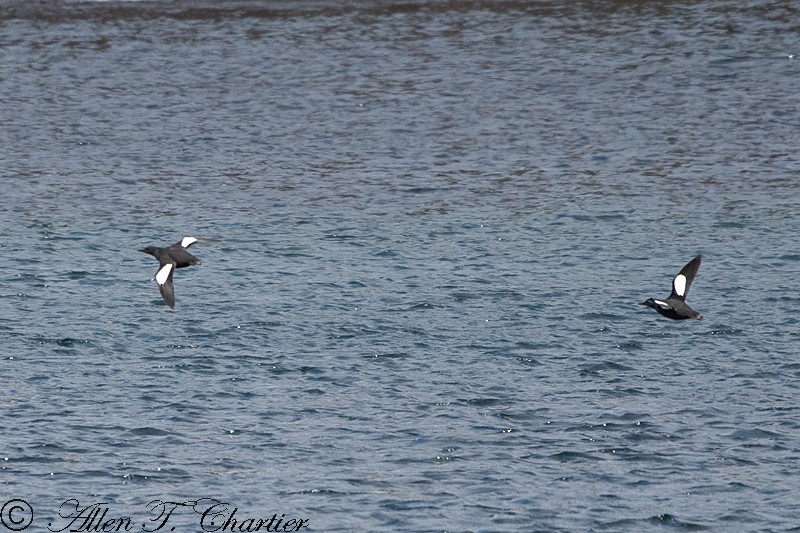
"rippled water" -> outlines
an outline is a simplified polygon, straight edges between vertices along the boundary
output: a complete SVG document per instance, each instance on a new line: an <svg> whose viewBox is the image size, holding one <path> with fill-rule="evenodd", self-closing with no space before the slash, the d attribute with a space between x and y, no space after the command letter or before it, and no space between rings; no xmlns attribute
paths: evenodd
<svg viewBox="0 0 800 533"><path fill-rule="evenodd" d="M35 3L5 1L0 22L0 164L0 333L1 499L21 498L33 507L35 530L67 526L72 497L83 506L104 501L111 517L132 517L136 531L158 513L147 502L216 499L237 508L236 518L306 518L308 531L783 531L800 529L798 350L799 203L797 9L787 4L707 2L591 3L450 2L424 3L247 2ZM139 248L174 243L186 234L208 239L191 248L204 264L175 273L176 310L167 309L152 278L158 264ZM667 297L672 276L696 253L705 259L687 300L706 320L670 322L640 304L646 297ZM177 531L215 530L196 512L181 507L170 524Z"/></svg>

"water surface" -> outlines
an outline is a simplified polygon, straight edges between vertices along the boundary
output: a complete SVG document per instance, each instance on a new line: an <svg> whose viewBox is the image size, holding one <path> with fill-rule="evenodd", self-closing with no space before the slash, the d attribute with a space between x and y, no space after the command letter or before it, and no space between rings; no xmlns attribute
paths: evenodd
<svg viewBox="0 0 800 533"><path fill-rule="evenodd" d="M113 515L148 520L148 502L214 499L230 503L240 517L307 518L309 531L647 531L651 530L784 531L798 527L798 405L798 188L797 13L791 6L717 2L582 3L450 2L427 4L304 2L5 2L0 23L0 144L0 348L2 494L30 502L37 530L56 523L62 501L107 502ZM214 239L191 248L204 264L175 273L176 310L166 308L152 279L157 264L139 248L174 243L186 234ZM705 258L688 300L705 321L670 322L639 303L648 297L667 297L672 276L696 253ZM186 510L175 517L176 530L199 530L199 515Z"/></svg>

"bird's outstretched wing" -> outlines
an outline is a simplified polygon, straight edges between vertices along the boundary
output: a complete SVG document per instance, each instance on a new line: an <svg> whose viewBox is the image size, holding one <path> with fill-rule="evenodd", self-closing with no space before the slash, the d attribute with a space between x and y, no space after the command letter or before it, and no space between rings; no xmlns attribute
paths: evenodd
<svg viewBox="0 0 800 533"><path fill-rule="evenodd" d="M175 263L169 262L160 267L155 276L157 282L158 282L161 295L169 307L174 309L175 304L175 300L173 280L173 276L175 268Z"/></svg>
<svg viewBox="0 0 800 533"><path fill-rule="evenodd" d="M674 279L672 286L672 292L669 298L677 298L683 301L688 293L691 284L700 267L701 261L701 256L697 256L685 265Z"/></svg>

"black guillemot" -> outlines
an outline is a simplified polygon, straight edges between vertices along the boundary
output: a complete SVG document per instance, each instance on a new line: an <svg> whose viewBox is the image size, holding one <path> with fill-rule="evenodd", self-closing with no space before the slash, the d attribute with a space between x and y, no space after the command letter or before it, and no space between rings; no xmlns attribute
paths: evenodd
<svg viewBox="0 0 800 533"><path fill-rule="evenodd" d="M660 314L671 319L678 320L691 319L702 320L704 315L694 310L685 303L685 299L692 281L697 273L701 263L701 256L697 256L684 266L674 279L672 285L672 291L669 297L663 300L650 298L641 304L653 308Z"/></svg>
<svg viewBox="0 0 800 533"><path fill-rule="evenodd" d="M199 240L194 237L184 237L181 241L165 248L155 247L146 247L140 251L154 256L159 262L159 267L155 275L155 280L157 281L161 295L169 307L174 309L175 301L173 279L174 269L181 268L200 264L200 260L188 252L187 248Z"/></svg>

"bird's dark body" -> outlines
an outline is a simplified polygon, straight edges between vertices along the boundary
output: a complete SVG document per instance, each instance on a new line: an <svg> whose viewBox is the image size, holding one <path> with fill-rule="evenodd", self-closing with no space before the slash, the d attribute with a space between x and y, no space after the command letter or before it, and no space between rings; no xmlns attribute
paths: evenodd
<svg viewBox="0 0 800 533"><path fill-rule="evenodd" d="M141 250L143 252L154 256L159 262L160 266L172 262L176 268L183 268L194 265L201 264L200 259L189 253L179 242L170 246L165 248L155 247L148 247Z"/></svg>
<svg viewBox="0 0 800 533"><path fill-rule="evenodd" d="M668 298L662 301L669 305L669 308L664 308L657 304L654 299L651 298L642 303L653 308L661 315L674 320L697 319L703 319L695 316L699 314L678 298Z"/></svg>

